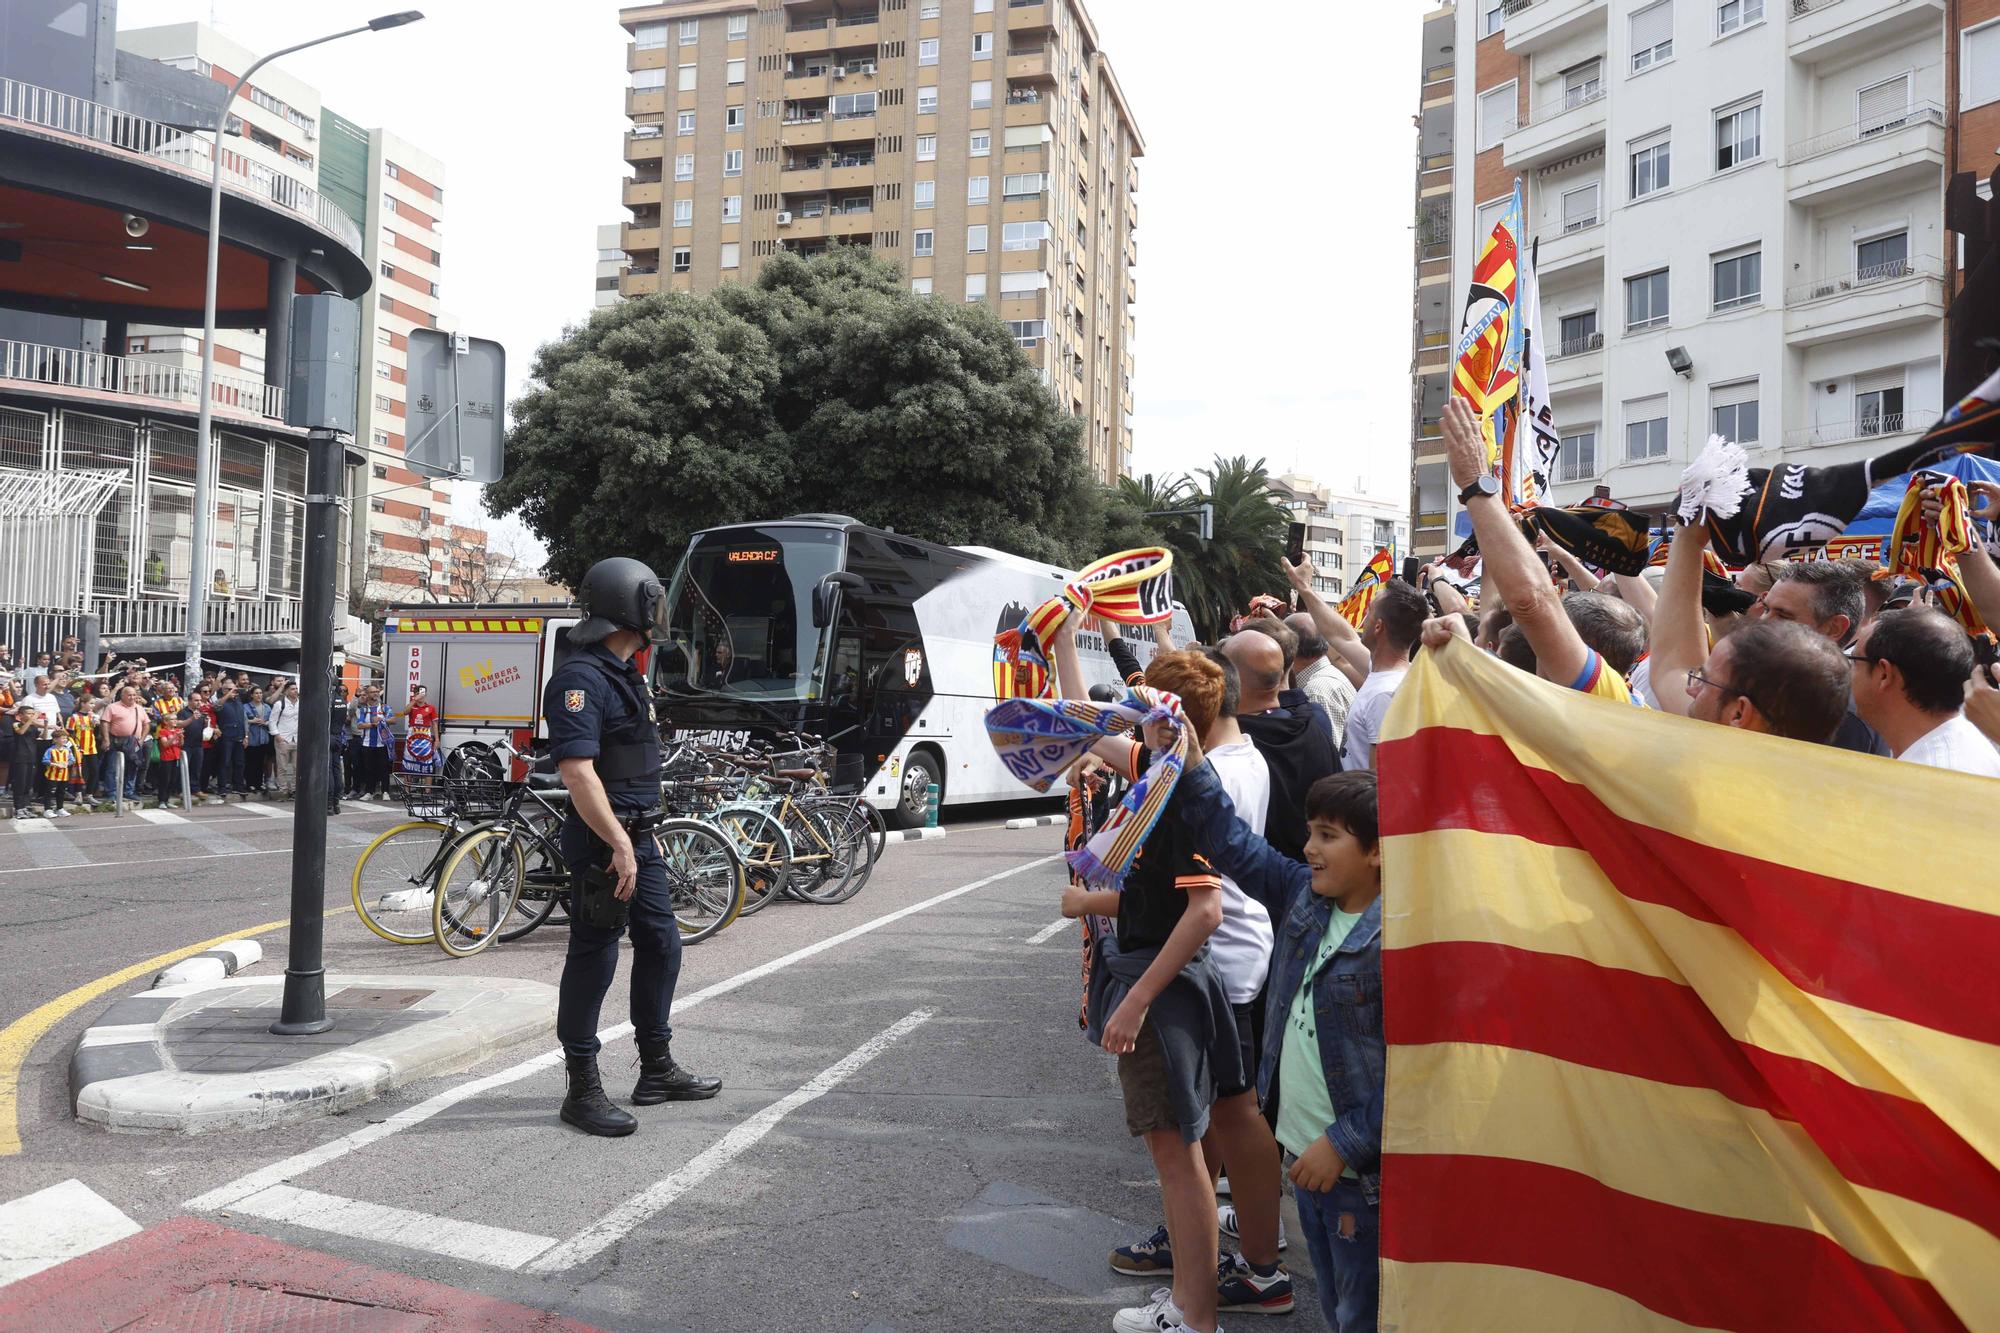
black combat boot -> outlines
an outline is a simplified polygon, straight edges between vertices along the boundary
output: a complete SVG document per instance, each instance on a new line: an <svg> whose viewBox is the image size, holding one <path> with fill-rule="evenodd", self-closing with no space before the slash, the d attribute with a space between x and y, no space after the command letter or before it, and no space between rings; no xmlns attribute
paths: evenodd
<svg viewBox="0 0 2000 1333"><path fill-rule="evenodd" d="M566 1062L568 1090L560 1111L561 1120L593 1135L611 1137L628 1135L636 1129L638 1123L634 1117L611 1102L603 1090L595 1057L567 1055Z"/></svg>
<svg viewBox="0 0 2000 1333"><path fill-rule="evenodd" d="M642 1045L640 1049L640 1074L630 1099L637 1105L651 1105L667 1101L708 1099L717 1095L722 1085L719 1079L695 1076L675 1063L666 1044L655 1047Z"/></svg>

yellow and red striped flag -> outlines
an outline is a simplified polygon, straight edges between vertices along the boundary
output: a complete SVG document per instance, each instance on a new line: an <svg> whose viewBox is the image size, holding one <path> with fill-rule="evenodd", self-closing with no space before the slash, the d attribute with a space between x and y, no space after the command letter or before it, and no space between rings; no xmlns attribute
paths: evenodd
<svg viewBox="0 0 2000 1333"><path fill-rule="evenodd" d="M1359 627L1370 606L1384 584L1394 576L1394 561L1390 550L1382 547L1369 561L1357 577L1352 590L1340 603L1338 609L1341 615L1353 625Z"/></svg>
<svg viewBox="0 0 2000 1333"><path fill-rule="evenodd" d="M1381 1228L1383 1330L1867 1330L2000 1329L2000 901L1989 880L1992 780L1737 731L1566 692L1455 642L1420 655L1397 695L1378 746L1384 872L1383 1012L1388 1043ZM1920 834L1896 812L1920 812Z"/></svg>

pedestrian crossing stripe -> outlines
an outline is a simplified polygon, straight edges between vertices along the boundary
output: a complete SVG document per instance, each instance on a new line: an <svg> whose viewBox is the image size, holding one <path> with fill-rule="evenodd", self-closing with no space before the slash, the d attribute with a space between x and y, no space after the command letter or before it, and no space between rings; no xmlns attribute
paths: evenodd
<svg viewBox="0 0 2000 1333"><path fill-rule="evenodd" d="M428 633L540 633L543 623L541 619L503 619L439 620L403 618L389 623L388 628L401 632Z"/></svg>

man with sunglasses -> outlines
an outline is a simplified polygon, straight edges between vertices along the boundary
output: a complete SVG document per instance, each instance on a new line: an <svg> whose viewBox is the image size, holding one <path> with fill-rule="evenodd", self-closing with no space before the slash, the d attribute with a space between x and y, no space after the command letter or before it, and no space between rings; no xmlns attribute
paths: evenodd
<svg viewBox="0 0 2000 1333"><path fill-rule="evenodd" d="M1854 697L1864 719L1884 737L1898 760L2000 779L2000 752L1961 712L1966 684L1974 669L1974 652L1965 631L1948 616L1926 607L1914 607L1884 612L1866 627L1848 656L1853 665Z"/></svg>

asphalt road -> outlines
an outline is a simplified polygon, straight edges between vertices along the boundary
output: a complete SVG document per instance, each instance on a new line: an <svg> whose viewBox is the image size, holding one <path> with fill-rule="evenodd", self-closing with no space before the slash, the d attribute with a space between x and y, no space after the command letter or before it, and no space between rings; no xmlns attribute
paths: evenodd
<svg viewBox="0 0 2000 1333"><path fill-rule="evenodd" d="M204 1207L191 1211L280 1240L620 1329L774 1330L1105 1329L1116 1306L1143 1300L1145 1285L1110 1273L1104 1252L1154 1225L1158 1195L1143 1148L1124 1133L1113 1066L1077 1032L1078 944L1073 926L1049 934L1062 881L1057 828L1005 830L991 814L957 821L944 841L892 845L865 891L837 908L780 902L685 953L682 998L894 913L907 914L703 999L676 1019L676 1056L727 1085L714 1102L639 1108L640 1132L620 1141L591 1140L559 1124L560 1070L505 1077L545 1047L519 1046L464 1074L406 1088L348 1115L245 1136L107 1135L71 1119L65 1069L78 1032L138 979L74 1010L33 1046L21 1075L21 1154L0 1159L0 1202L75 1177L144 1226L168 1220L259 1169L317 1148L319 1164L288 1179L308 1202L324 1195L418 1215L402 1245ZM287 915L290 819L229 808L196 810L182 824L73 818L54 833L0 835L0 1027L70 990L156 954ZM455 963L431 946L389 946L345 912L327 920L328 969L423 976L457 968L555 982L565 937L557 928ZM340 904L358 848L401 813L346 813L333 824L328 905ZM492 1084L392 1133L354 1134L485 1077ZM608 1045L602 1064L614 1098L629 1093L634 1053L628 1038ZM507 1267L510 1244L566 1237L554 1261ZM1301 1311L1279 1326L1319 1327L1302 1254L1292 1251ZM286 932L262 933L264 975L283 969ZM624 966L602 1023L625 1018Z"/></svg>

